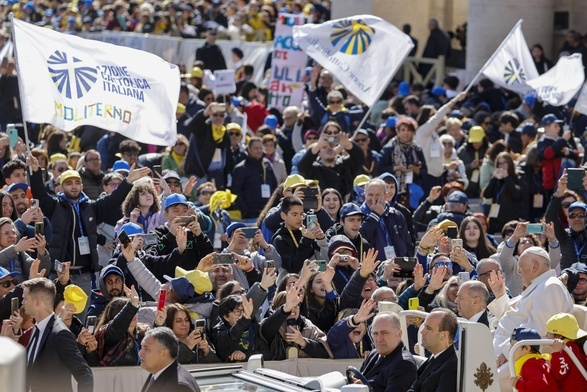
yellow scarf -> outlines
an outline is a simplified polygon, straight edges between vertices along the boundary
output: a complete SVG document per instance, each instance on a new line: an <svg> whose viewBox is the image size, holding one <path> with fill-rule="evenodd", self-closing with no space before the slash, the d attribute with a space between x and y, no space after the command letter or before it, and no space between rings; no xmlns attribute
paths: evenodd
<svg viewBox="0 0 587 392"><path fill-rule="evenodd" d="M185 157L186 156L180 155L178 154L173 151L171 151L171 154L170 154L173 160L176 164L179 167L183 161Z"/></svg>
<svg viewBox="0 0 587 392"><path fill-rule="evenodd" d="M222 141L224 137L226 132L226 128L224 125L218 126L211 124L213 136L214 141L218 144Z"/></svg>
<svg viewBox="0 0 587 392"><path fill-rule="evenodd" d="M522 367L527 360L535 358L538 359L543 359L547 361L551 360L551 355L549 354L537 354L531 353L533 354L528 354L523 356L516 361L515 364L515 373L517 377L520 377Z"/></svg>
<svg viewBox="0 0 587 392"><path fill-rule="evenodd" d="M341 106L339 111L337 112L334 111L330 105L327 105L327 107L328 111L329 111L333 114L335 114L339 112L344 112L346 111L346 107L342 105Z"/></svg>

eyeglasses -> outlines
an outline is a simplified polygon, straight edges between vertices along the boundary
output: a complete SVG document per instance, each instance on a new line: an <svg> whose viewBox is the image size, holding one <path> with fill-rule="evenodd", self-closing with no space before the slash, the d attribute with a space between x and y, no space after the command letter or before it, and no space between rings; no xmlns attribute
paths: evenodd
<svg viewBox="0 0 587 392"><path fill-rule="evenodd" d="M92 159L87 159L84 161L89 162L96 162L102 160L99 158L90 158Z"/></svg>
<svg viewBox="0 0 587 392"><path fill-rule="evenodd" d="M573 202L565 202L561 204L563 208L568 209L569 207L572 203Z"/></svg>
<svg viewBox="0 0 587 392"><path fill-rule="evenodd" d="M201 195L206 196L210 196L215 192L211 191L202 191L198 194Z"/></svg>
<svg viewBox="0 0 587 392"><path fill-rule="evenodd" d="M445 146L448 146L452 147L455 145L451 142L445 142L441 143Z"/></svg>
<svg viewBox="0 0 587 392"><path fill-rule="evenodd" d="M342 102L342 100L332 100L328 102L331 104L341 104Z"/></svg>
<svg viewBox="0 0 587 392"><path fill-rule="evenodd" d="M8 235L16 236L16 231L10 230L8 231L4 231L0 233L1 234L4 236L10 236Z"/></svg>
<svg viewBox="0 0 587 392"><path fill-rule="evenodd" d="M18 281L14 279L6 281L0 283L0 286L4 288L8 288L12 286L12 285L16 286L18 283Z"/></svg>
<svg viewBox="0 0 587 392"><path fill-rule="evenodd" d="M119 183L120 182L111 182L107 184L107 186L115 189L118 187Z"/></svg>
<svg viewBox="0 0 587 392"><path fill-rule="evenodd" d="M578 283L583 284L587 283L587 278L579 278L578 281ZM14 282L16 282L15 280Z"/></svg>
<svg viewBox="0 0 587 392"><path fill-rule="evenodd" d="M177 187L181 186L181 182L177 181L166 181L166 183L170 186Z"/></svg>
<svg viewBox="0 0 587 392"><path fill-rule="evenodd" d="M581 219L585 218L585 214L583 213L571 213L570 215L569 213L569 218L572 219L581 218Z"/></svg>
<svg viewBox="0 0 587 392"><path fill-rule="evenodd" d="M453 265L453 263L449 261L450 262L439 261L433 266L444 267L452 269Z"/></svg>
<svg viewBox="0 0 587 392"><path fill-rule="evenodd" d="M229 135L232 136L240 136L243 135L239 132L229 132Z"/></svg>
<svg viewBox="0 0 587 392"><path fill-rule="evenodd" d="M244 309L242 308L237 308L231 311L231 313L233 313L237 316L239 316L243 314L244 313Z"/></svg>
<svg viewBox="0 0 587 392"><path fill-rule="evenodd" d="M476 275L479 277L490 274L491 272L495 271L496 275L499 272L504 272L500 269L496 269L498 270L489 270L489 271Z"/></svg>
<svg viewBox="0 0 587 392"><path fill-rule="evenodd" d="M60 167L56 169L57 171L57 172L61 173L65 171L67 169L64 167Z"/></svg>
<svg viewBox="0 0 587 392"><path fill-rule="evenodd" d="M213 117L224 117L224 113L215 113L217 114L212 114Z"/></svg>
<svg viewBox="0 0 587 392"><path fill-rule="evenodd" d="M358 138L360 139L355 139L356 144L357 143L361 143L366 142L370 139L366 138Z"/></svg>

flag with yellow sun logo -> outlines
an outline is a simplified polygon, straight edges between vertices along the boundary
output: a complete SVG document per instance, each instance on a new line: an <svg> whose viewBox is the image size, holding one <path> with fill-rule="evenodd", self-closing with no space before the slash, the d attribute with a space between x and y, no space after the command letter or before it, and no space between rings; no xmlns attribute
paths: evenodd
<svg viewBox="0 0 587 392"><path fill-rule="evenodd" d="M376 102L413 47L413 43L410 37L389 23L380 18L369 15L360 15L331 21L320 24L308 24L294 27L294 42L306 53L335 76L349 91L367 105L371 106Z"/></svg>

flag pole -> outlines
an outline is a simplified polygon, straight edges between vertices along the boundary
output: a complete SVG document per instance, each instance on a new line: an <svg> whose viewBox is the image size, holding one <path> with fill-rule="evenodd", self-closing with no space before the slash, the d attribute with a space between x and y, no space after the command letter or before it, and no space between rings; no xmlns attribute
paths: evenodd
<svg viewBox="0 0 587 392"><path fill-rule="evenodd" d="M464 92L468 92L479 78L484 71L488 66L494 59L515 31L518 26L523 22L523 19L520 19L505 38L494 52L492 55L478 72L473 80L472 80L464 91Z"/></svg>
<svg viewBox="0 0 587 392"><path fill-rule="evenodd" d="M356 128L357 129L361 129L362 126L366 121L371 112L373 107L377 102L376 100L373 104L369 105L369 108L364 116L361 121ZM391 73L384 85L386 87L380 92L379 97L383 94L384 91L388 88L391 81L395 75L395 73Z"/></svg>
<svg viewBox="0 0 587 392"><path fill-rule="evenodd" d="M20 77L18 54L16 42L15 37L15 28L12 11L9 15L9 19L11 23L11 29L12 39L14 43L13 45L13 49L15 61L15 65L17 76L20 97L25 97L26 95L23 90L24 90L24 84L21 82ZM27 158L31 156L31 152L29 144L28 130L27 125L28 110L24 109L23 101L21 99L21 111L23 115L23 124L25 140L25 144L27 152ZM29 174L32 175L33 173L32 166L29 166Z"/></svg>

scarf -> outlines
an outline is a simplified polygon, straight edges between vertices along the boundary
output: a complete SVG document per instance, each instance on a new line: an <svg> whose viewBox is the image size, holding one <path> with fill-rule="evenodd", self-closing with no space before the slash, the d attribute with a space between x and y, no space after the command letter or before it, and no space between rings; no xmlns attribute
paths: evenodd
<svg viewBox="0 0 587 392"><path fill-rule="evenodd" d="M178 154L173 151L171 151L170 155L175 163L179 167L185 158L185 155L182 155L184 156Z"/></svg>
<svg viewBox="0 0 587 392"><path fill-rule="evenodd" d="M218 144L221 143L224 137L226 132L226 128L224 125L218 126L211 124L212 129L212 133L214 141Z"/></svg>
<svg viewBox="0 0 587 392"><path fill-rule="evenodd" d="M346 111L346 107L342 105L341 106L340 110L338 112L333 110L331 106L330 105L326 105L328 106L326 107L329 112L331 112L331 115L334 115L340 112L344 112Z"/></svg>
<svg viewBox="0 0 587 392"><path fill-rule="evenodd" d="M393 166L400 166L407 167L417 161L413 140L406 143L400 141L396 135L392 141L392 162ZM395 176L398 181L398 186L397 193L404 193L407 189L407 184L405 183L406 175L404 172L398 171L395 172Z"/></svg>
<svg viewBox="0 0 587 392"><path fill-rule="evenodd" d="M516 361L515 364L515 376L520 377L521 372L522 368L526 361L530 359L542 359L546 361L548 361L552 358L550 354L536 354L532 353L523 356Z"/></svg>

